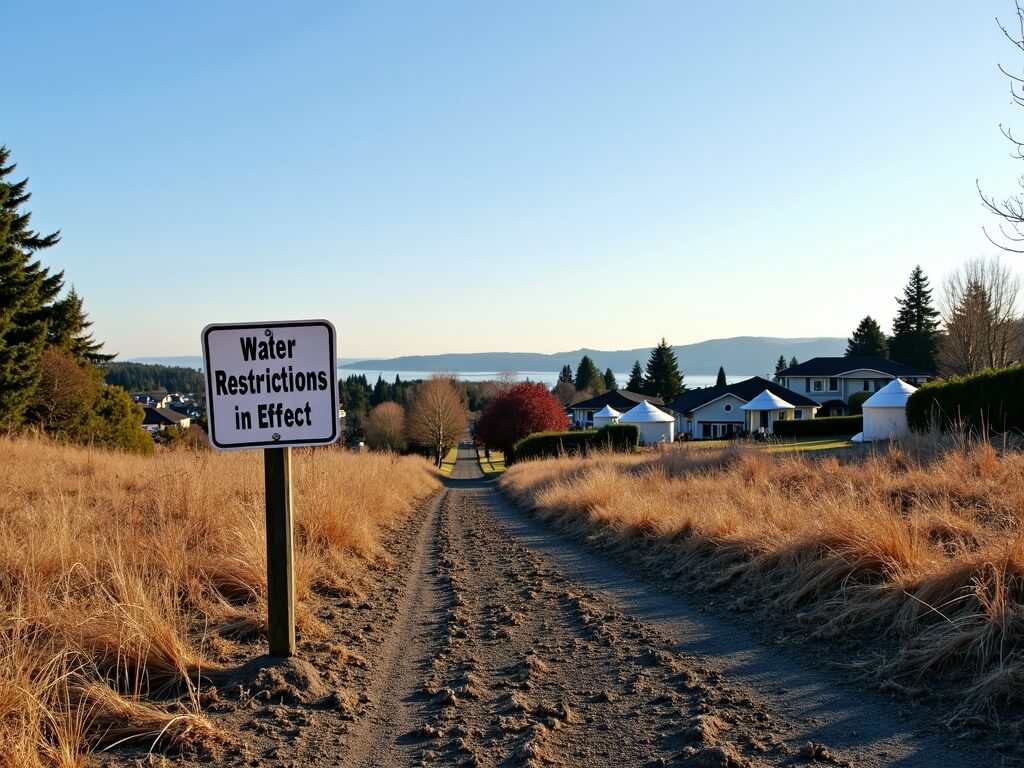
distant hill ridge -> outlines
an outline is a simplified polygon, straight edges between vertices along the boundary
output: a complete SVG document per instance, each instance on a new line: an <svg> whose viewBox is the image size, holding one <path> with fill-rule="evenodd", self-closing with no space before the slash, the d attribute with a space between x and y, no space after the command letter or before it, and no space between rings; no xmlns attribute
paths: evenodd
<svg viewBox="0 0 1024 768"><path fill-rule="evenodd" d="M447 371L474 372L499 371L525 371L546 372L559 371L566 363L574 368L584 354L589 355L599 369L611 368L617 372L629 371L636 360L645 365L652 347L610 351L583 348L573 351L549 354L521 352L459 353L406 356L356 361L341 364L342 368L378 370L440 372ZM724 339L717 339L673 347L683 373L700 374L714 374L721 365L731 374L763 374L773 372L778 358L781 354L788 361L794 355L801 361L820 356L842 356L848 340L836 337L790 338L742 336Z"/></svg>
<svg viewBox="0 0 1024 768"><path fill-rule="evenodd" d="M550 354L523 352L456 353L372 359L339 358L339 367L343 369L438 372L496 372L505 371L556 372L568 363L574 370L583 354L589 355L601 371L609 367L617 373L628 372L637 359L645 366L651 347L611 351L583 348L578 350ZM717 339L673 347L684 374L713 375L722 365L730 375L764 375L773 372L780 354L788 361L795 356L801 361L820 356L842 356L845 350L847 339L835 337L792 338L742 336L724 339ZM131 357L132 362L154 363L183 366L201 369L203 360L199 356Z"/></svg>

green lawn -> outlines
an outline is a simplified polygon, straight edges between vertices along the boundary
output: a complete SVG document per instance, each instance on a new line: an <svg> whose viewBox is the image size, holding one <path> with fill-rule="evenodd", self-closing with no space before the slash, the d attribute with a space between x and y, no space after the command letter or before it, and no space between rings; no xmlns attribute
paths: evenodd
<svg viewBox="0 0 1024 768"><path fill-rule="evenodd" d="M744 444L771 453L798 452L807 452L851 448L854 444L845 437L831 436L829 437L814 437L789 439L784 441L780 439L764 443L756 442L747 442ZM710 440L696 440L684 443L689 449L706 449L723 448L736 443L735 441L714 439Z"/></svg>
<svg viewBox="0 0 1024 768"><path fill-rule="evenodd" d="M457 454L458 448L456 447L451 448L442 461L440 472L446 475L450 475L457 461Z"/></svg>
<svg viewBox="0 0 1024 768"><path fill-rule="evenodd" d="M805 452L851 448L854 444L846 437L827 437L825 438L810 438L796 439L791 441L771 443L764 446L765 450L772 453L787 452Z"/></svg>
<svg viewBox="0 0 1024 768"><path fill-rule="evenodd" d="M504 472L506 467L503 452L491 450L490 454L490 462L486 458L486 452L482 449L477 448L478 461L482 472L489 477L496 476Z"/></svg>

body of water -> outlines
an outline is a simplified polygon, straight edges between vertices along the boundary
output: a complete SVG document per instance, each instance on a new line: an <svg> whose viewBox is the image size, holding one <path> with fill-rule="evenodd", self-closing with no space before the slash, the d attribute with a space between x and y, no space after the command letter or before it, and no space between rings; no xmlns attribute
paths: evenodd
<svg viewBox="0 0 1024 768"><path fill-rule="evenodd" d="M405 371L343 368L338 367L338 379L342 380L351 375L365 375L372 386L380 375L387 381L393 382L397 374L403 380L427 379L438 373L430 371ZM203 367L201 357L190 356L186 357L159 358L155 357L133 360L137 362L154 363L165 365L190 367L201 371ZM558 379L558 373L549 371L518 371L514 373L516 380L541 382L550 387L554 386ZM507 372L490 371L486 372L474 372L450 371L445 373L466 381L481 381L494 380L504 376ZM688 374L684 374L684 384L691 389L712 386L716 380L716 374ZM614 372L619 388L624 388L629 378L629 372ZM727 375L728 382L732 383L746 379L750 375Z"/></svg>
<svg viewBox="0 0 1024 768"><path fill-rule="evenodd" d="M402 380L428 379L437 372L423 371L403 371L385 370L338 368L338 379L342 380L351 375L365 375L371 385L376 382L378 376L389 382L393 382L397 374ZM516 380L540 382L552 388L557 382L559 373L555 372L522 371L514 373ZM481 381L494 380L504 376L508 372L467 372L454 371L445 373L462 380L471 381ZM684 374L684 384L691 389L715 385L716 374ZM615 372L616 380L620 388L624 388L629 378L629 372ZM730 384L751 377L747 375L726 376Z"/></svg>

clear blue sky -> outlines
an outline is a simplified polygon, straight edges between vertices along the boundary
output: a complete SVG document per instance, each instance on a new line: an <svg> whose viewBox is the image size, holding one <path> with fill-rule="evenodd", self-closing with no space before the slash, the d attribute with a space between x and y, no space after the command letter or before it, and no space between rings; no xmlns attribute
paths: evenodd
<svg viewBox="0 0 1024 768"><path fill-rule="evenodd" d="M989 254L974 179L997 193L1011 192L1024 163L1013 163L996 127L1003 121L1024 131L1024 111L1013 108L997 62L1021 71L1024 59L1002 38L993 19L1012 17L1012 0L736 2L296 3L37 3L8 0L3 11L7 68L0 136L32 183L34 220L40 229L62 228L64 243L45 255L85 297L99 337L124 356L199 353L198 331L210 322L327 316L337 324L342 357L441 352L629 347L737 335L847 335L866 312L889 324L896 295L918 261L936 283L963 259Z"/></svg>

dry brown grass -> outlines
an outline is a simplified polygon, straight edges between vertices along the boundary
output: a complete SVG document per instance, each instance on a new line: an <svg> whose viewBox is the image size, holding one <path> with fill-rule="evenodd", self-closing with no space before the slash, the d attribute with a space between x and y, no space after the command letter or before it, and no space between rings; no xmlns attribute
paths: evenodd
<svg viewBox="0 0 1024 768"><path fill-rule="evenodd" d="M1024 453L998 454L989 444L938 450L904 448L847 460L771 454L740 448L697 451L683 446L655 455L572 458L527 463L510 468L500 481L505 491L543 517L606 546L651 559L673 576L695 577L709 589L732 587L743 597L805 621L810 632L822 636L848 635L859 628L884 633L890 653L874 671L904 688L926 686L935 675L953 675L969 684L960 714L988 710L1024 696L1024 532L1020 529L1024 501Z"/></svg>
<svg viewBox="0 0 1024 768"><path fill-rule="evenodd" d="M218 737L197 704L196 687L227 672L209 649L220 637L259 636L265 624L265 544L261 454L257 452L219 454L178 451L145 457L51 444L41 439L0 439L0 768L81 765L87 753L125 740L166 750L201 745ZM379 554L382 532L406 517L415 502L439 486L433 471L423 459L322 450L293 452L297 593L302 601L315 589L335 590L368 559ZM299 604L299 635L317 633L316 619Z"/></svg>

